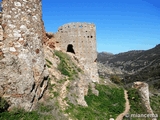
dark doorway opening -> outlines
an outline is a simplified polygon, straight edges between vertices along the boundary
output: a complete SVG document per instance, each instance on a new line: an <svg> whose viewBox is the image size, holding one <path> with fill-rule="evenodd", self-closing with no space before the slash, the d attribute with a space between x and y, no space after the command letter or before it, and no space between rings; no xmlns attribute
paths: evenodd
<svg viewBox="0 0 160 120"><path fill-rule="evenodd" d="M67 52L71 52L71 53L75 54L75 52L73 48L73 45L72 44L68 44L67 48Z"/></svg>

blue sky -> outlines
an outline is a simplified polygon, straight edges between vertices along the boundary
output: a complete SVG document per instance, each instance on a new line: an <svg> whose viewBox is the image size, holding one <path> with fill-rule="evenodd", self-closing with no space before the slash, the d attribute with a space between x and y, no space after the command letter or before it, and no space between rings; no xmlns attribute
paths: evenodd
<svg viewBox="0 0 160 120"><path fill-rule="evenodd" d="M160 0L78 0L80 1L72 0L55 0L57 1L49 0L42 0L42 4L43 18L45 26L47 32L56 32L60 26L67 23L74 22L88 22L96 24L97 51L100 52L104 51L114 53L114 54L131 50L146 50L151 48L160 43Z"/></svg>

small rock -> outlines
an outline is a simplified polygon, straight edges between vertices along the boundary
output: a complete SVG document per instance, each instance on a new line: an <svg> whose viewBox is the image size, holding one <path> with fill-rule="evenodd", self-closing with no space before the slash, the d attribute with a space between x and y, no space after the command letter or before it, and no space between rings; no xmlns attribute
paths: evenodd
<svg viewBox="0 0 160 120"><path fill-rule="evenodd" d="M18 7L21 7L21 3L19 2L14 2L14 5Z"/></svg>
<svg viewBox="0 0 160 120"><path fill-rule="evenodd" d="M10 51L13 52L17 51L16 50L14 47L10 47Z"/></svg>
<svg viewBox="0 0 160 120"><path fill-rule="evenodd" d="M114 118L110 118L109 120L114 120Z"/></svg>

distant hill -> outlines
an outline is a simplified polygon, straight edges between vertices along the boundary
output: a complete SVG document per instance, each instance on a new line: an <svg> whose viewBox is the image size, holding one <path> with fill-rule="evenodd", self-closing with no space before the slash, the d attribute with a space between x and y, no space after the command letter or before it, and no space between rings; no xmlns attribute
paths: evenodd
<svg viewBox="0 0 160 120"><path fill-rule="evenodd" d="M156 81L160 83L160 43L153 48L148 50L135 50L126 52L113 55L113 54L102 53L98 53L98 62L103 64L104 66L112 68L120 69L123 74L123 79L128 83L135 81L146 81L151 82Z"/></svg>
<svg viewBox="0 0 160 120"><path fill-rule="evenodd" d="M102 53L98 53L98 61L102 63L105 63L108 59L109 58L113 56L114 54L106 52L100 52Z"/></svg>

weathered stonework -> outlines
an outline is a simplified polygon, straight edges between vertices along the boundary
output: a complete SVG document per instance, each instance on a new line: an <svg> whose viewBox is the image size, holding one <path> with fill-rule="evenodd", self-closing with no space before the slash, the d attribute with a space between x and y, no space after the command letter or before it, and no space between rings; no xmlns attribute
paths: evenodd
<svg viewBox="0 0 160 120"><path fill-rule="evenodd" d="M2 3L3 11L2 20L2 24L0 27L0 34L2 34L1 31L3 31L3 38L4 39L0 38L0 54L2 54L0 58L0 96L5 97L10 104L10 108L15 107L22 107L27 110L31 110L35 102L41 98L45 89L47 85L47 72L45 69L45 65L43 47L42 43L43 38L42 33L43 27L42 23L41 0L3 0Z"/></svg>
<svg viewBox="0 0 160 120"><path fill-rule="evenodd" d="M1 25L2 23L2 13L0 11L0 43L3 39L3 30Z"/></svg>
<svg viewBox="0 0 160 120"><path fill-rule="evenodd" d="M21 107L27 110L31 110L37 102L42 96L47 84L48 71L46 70L44 58L43 45L44 44L50 47L51 49L60 48L60 50L74 53L76 55L74 57L81 66L84 71L86 76L90 76L83 80L88 85L89 81L98 82L98 77L97 66L96 59L97 61L96 40L96 30L94 24L86 23L72 23L66 24L60 27L58 31L55 35L51 33L45 33L44 25L42 19L41 0L29 0L31 1L23 0L3 0L2 3L3 10L1 15L0 13L0 97L4 97L8 101L10 105L10 109L13 107ZM83 94L79 102L81 104L85 103ZM80 85L81 81L76 84ZM84 87L80 86L80 90ZM81 90L81 94L84 92Z"/></svg>
<svg viewBox="0 0 160 120"><path fill-rule="evenodd" d="M149 87L147 83L143 82L134 82L134 83L133 87L137 89L141 97L142 101L142 102L146 108L146 109L149 115L150 114L154 114L152 109L150 105L149 94ZM156 118L152 118L152 120L158 120Z"/></svg>
<svg viewBox="0 0 160 120"><path fill-rule="evenodd" d="M96 60L97 62L97 58L96 41L96 28L94 24L88 23L81 23L77 22L79 23L69 23L64 25L60 27L59 27L58 31L55 35L56 41L58 41L58 43L56 45L63 51L65 51L75 53L75 55L78 59L80 64L84 66L84 68L89 75L93 82L98 82L98 78L97 65ZM73 47L74 52L72 51L67 51L67 50L70 46Z"/></svg>

